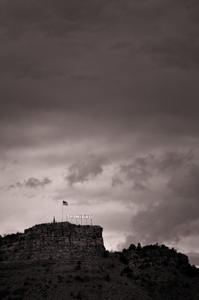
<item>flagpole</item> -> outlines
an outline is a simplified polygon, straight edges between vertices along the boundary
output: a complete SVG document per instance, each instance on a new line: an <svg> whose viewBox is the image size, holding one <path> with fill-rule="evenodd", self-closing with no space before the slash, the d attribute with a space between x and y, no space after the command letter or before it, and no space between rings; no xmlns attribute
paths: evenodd
<svg viewBox="0 0 199 300"><path fill-rule="evenodd" d="M68 202L67 201L63 201L62 199L62 223L63 221L63 207L64 205L68 206Z"/></svg>

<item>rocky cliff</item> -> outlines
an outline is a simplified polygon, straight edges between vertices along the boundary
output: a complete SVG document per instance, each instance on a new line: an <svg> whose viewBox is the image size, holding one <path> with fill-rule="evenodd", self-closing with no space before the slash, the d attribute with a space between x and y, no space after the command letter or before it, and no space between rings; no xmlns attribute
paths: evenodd
<svg viewBox="0 0 199 300"><path fill-rule="evenodd" d="M17 261L27 261L55 259L80 258L86 253L89 255L91 254L96 256L104 252L104 247L102 235L102 227L98 226L83 225L83 226L72 224L68 222L61 222L59 223L51 223L36 225L28 229L25 229L24 233L11 234L0 238L0 261L8 262Z"/></svg>
<svg viewBox="0 0 199 300"><path fill-rule="evenodd" d="M130 300L134 299L149 300L197 300L199 287L199 269L190 265L187 256L163 245L154 244L142 247L140 244L131 246L121 252L109 252L104 249L102 234L102 228L98 226L82 226L65 222L37 225L21 233L9 235L0 238L0 299L7 300L39 300L46 299L53 300L57 299L68 300L77 299L94 300L109 299L119 300L123 299Z"/></svg>

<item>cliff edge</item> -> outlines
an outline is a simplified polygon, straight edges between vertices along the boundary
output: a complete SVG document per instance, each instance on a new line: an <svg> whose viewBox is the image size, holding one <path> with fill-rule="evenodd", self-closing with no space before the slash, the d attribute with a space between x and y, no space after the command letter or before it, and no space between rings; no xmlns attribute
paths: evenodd
<svg viewBox="0 0 199 300"><path fill-rule="evenodd" d="M40 300L44 299L55 300L70 300L74 299L97 300L107 299L120 300L131 300L135 299L146 300L197 300L199 287L199 269L190 265L187 256L163 245L159 246L158 244L144 246L132 244L121 252L108 252L104 247L102 235L103 227L72 224L68 222L52 223L36 225L20 233L0 237L0 299L7 300Z"/></svg>
<svg viewBox="0 0 199 300"><path fill-rule="evenodd" d="M77 258L86 254L89 255L98 255L104 253L104 247L102 235L103 228L99 226L78 225L67 222L60 222L58 223L49 223L37 225L23 231L25 233L20 233L8 235L0 239L0 261L4 262L31 261L39 260Z"/></svg>

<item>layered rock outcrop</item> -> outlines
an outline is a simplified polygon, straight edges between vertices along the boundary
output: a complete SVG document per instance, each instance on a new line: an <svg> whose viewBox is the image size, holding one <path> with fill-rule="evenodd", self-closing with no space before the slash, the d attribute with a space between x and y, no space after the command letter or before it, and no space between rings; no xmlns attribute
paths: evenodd
<svg viewBox="0 0 199 300"><path fill-rule="evenodd" d="M83 257L85 254L97 256L101 255L104 251L104 247L102 235L102 227L98 226L83 225L83 226L72 224L68 222L62 222L58 223L51 223L36 225L28 229L25 229L24 233L20 233L8 235L0 239L0 261L8 262L15 261L29 261L51 259L77 259Z"/></svg>

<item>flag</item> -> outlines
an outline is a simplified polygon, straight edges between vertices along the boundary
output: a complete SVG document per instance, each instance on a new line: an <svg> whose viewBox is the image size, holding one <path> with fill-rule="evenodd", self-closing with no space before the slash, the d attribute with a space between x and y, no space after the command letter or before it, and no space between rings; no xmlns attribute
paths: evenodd
<svg viewBox="0 0 199 300"><path fill-rule="evenodd" d="M65 201L63 201L63 205L68 206L68 203Z"/></svg>

